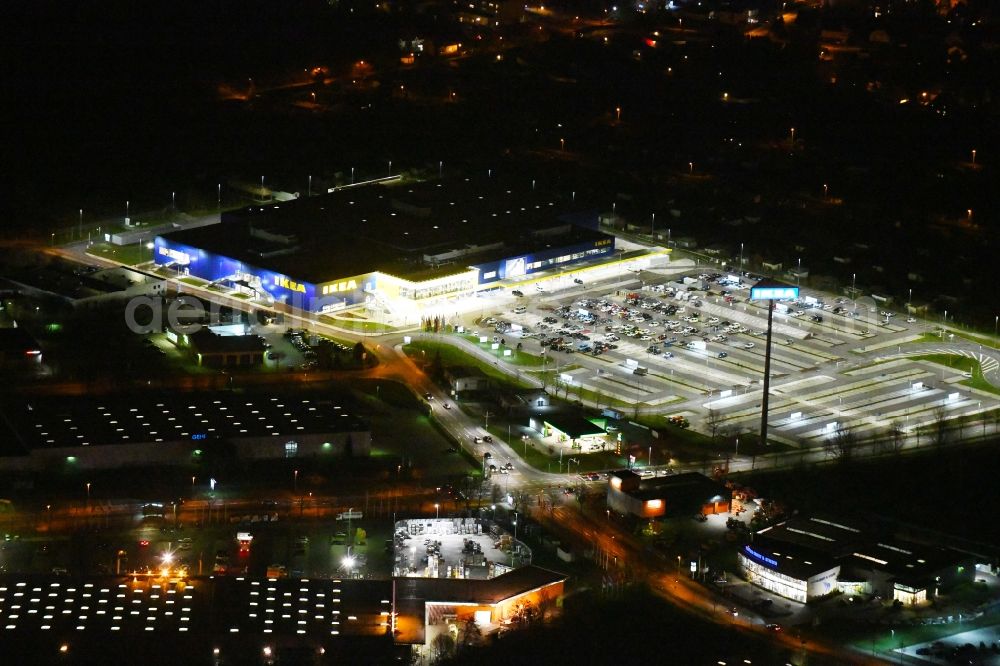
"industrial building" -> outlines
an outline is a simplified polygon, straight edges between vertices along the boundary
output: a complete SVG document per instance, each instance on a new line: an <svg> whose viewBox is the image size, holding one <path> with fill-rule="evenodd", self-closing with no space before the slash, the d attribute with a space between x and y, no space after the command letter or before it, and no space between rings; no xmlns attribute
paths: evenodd
<svg viewBox="0 0 1000 666"><path fill-rule="evenodd" d="M732 493L725 486L697 472L692 472L645 479L632 470L620 470L610 473L607 495L607 504L610 509L624 515L630 515L641 518L655 518L666 516L693 515L699 513L708 515L729 512Z"/></svg>
<svg viewBox="0 0 1000 666"><path fill-rule="evenodd" d="M575 203L576 196L562 197L535 188L533 183L510 184L495 178L465 178L417 183L391 182L343 188L325 195L250 207L223 214L220 224L159 235L154 240L154 261L166 270L229 288L270 306L285 306L313 313L332 313L362 306L399 322L413 323L456 298L530 279L540 273L613 256L615 237L598 231L598 213Z"/></svg>
<svg viewBox="0 0 1000 666"><path fill-rule="evenodd" d="M272 459L343 455L366 456L370 451L370 426L367 419L351 414L333 400L293 395L252 395L224 392L178 394L148 394L66 398L57 396L26 398L3 405L0 423L0 468L17 470L94 469L161 464L188 464L218 446L232 447L232 454L242 459Z"/></svg>
<svg viewBox="0 0 1000 666"><path fill-rule="evenodd" d="M742 547L737 555L740 573L751 583L785 597L804 603L835 592L851 595L875 595L907 605L919 605L932 599L940 591L961 582L975 580L975 562L973 556L949 549L899 540L854 521L821 517L796 517L756 532L751 543Z"/></svg>

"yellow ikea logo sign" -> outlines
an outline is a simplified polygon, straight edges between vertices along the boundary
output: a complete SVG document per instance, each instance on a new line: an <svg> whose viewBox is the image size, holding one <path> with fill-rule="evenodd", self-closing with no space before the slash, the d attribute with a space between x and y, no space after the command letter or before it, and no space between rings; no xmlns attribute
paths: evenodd
<svg viewBox="0 0 1000 666"><path fill-rule="evenodd" d="M304 293L306 290L303 284L292 281L285 277L278 277L276 280L277 285L287 290Z"/></svg>
<svg viewBox="0 0 1000 666"><path fill-rule="evenodd" d="M327 295L335 293L353 290L357 288L356 280L350 279L352 280L343 281L322 286L322 294Z"/></svg>

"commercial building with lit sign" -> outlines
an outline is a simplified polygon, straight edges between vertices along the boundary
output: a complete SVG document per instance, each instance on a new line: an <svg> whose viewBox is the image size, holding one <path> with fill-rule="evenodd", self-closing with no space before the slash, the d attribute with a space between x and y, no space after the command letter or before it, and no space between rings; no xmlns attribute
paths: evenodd
<svg viewBox="0 0 1000 666"><path fill-rule="evenodd" d="M790 553L786 551L770 551L758 546L745 545L738 553L738 564L741 575L753 584L787 598L804 603L837 590L837 581L841 566L825 558Z"/></svg>
<svg viewBox="0 0 1000 666"><path fill-rule="evenodd" d="M908 605L918 605L932 599L941 588L946 589L961 581L972 581L976 563L971 555L944 548L898 540L891 535L853 521L816 516L797 517L756 532L751 543L742 547L738 553L739 572L751 583L785 597L804 603L837 592L850 596L862 594L876 595Z"/></svg>
<svg viewBox="0 0 1000 666"><path fill-rule="evenodd" d="M655 518L663 516L692 515L696 513L702 513L707 515L729 511L732 494L730 490L706 476L693 472L645 479L631 470L620 470L610 474L607 495L607 506L618 513L643 518Z"/></svg>
<svg viewBox="0 0 1000 666"><path fill-rule="evenodd" d="M196 277L217 285L236 288L257 301L321 314L365 306L412 324L430 309L456 297L528 279L539 273L613 256L616 239L599 231L596 209L591 211L575 196L557 196L523 182L517 187L492 177L416 183L372 184L277 204L257 205L224 214L220 224L156 236L153 257L161 267L176 274Z"/></svg>

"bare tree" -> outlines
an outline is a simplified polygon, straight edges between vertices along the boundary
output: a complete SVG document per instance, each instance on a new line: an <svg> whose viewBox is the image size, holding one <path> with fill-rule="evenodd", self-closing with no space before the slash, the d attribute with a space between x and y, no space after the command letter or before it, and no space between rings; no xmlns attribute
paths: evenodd
<svg viewBox="0 0 1000 666"><path fill-rule="evenodd" d="M830 456L842 462L846 462L850 460L858 443L855 435L848 424L839 424L833 435L826 439L824 443L824 448Z"/></svg>
<svg viewBox="0 0 1000 666"><path fill-rule="evenodd" d="M938 446L946 444L948 439L947 424L947 413L943 405L934 408L934 421L932 425L932 429L933 443Z"/></svg>
<svg viewBox="0 0 1000 666"><path fill-rule="evenodd" d="M901 451L905 444L906 434L901 423L895 420L890 427L887 440L886 439L888 452L895 453Z"/></svg>
<svg viewBox="0 0 1000 666"><path fill-rule="evenodd" d="M531 498L530 494L522 490L517 490L510 493L512 507L514 511L524 511L529 506Z"/></svg>
<svg viewBox="0 0 1000 666"><path fill-rule="evenodd" d="M714 408L710 408L706 417L706 424L713 442L715 442L721 426L722 417L720 412Z"/></svg>

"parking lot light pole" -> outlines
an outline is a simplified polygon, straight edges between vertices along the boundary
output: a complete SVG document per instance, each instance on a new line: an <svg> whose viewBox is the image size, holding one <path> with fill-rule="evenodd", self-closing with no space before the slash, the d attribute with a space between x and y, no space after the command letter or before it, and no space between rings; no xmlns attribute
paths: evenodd
<svg viewBox="0 0 1000 666"><path fill-rule="evenodd" d="M768 415L769 407L769 393L774 301L782 299L797 299L799 294L799 288L770 280L764 279L751 288L750 299L755 301L762 300L767 300L768 315L765 348L765 357L761 411L760 442L762 446L767 446Z"/></svg>

